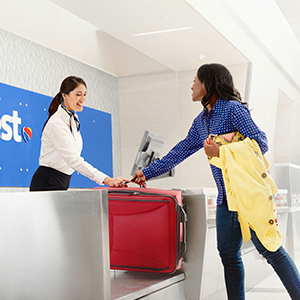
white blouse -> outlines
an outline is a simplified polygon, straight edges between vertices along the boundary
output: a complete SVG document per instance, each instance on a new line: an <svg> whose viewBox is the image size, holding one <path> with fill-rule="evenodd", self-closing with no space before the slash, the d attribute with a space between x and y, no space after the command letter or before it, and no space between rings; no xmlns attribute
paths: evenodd
<svg viewBox="0 0 300 300"><path fill-rule="evenodd" d="M66 111L59 105L58 109L51 117L44 128L41 141L42 141L39 161L39 165L42 166L50 167L69 175L76 171L89 178L99 184L103 184L103 180L107 177L107 175L98 170L88 163L81 157L81 153L83 145L81 134L77 129L74 119L72 117L72 134L70 130L70 117Z"/></svg>

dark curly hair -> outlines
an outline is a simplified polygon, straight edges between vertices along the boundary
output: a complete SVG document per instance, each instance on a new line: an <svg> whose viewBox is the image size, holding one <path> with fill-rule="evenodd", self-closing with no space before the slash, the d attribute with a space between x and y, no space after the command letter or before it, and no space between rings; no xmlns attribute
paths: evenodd
<svg viewBox="0 0 300 300"><path fill-rule="evenodd" d="M206 93L202 100L202 104L206 113L208 113L207 105L210 103L211 99L214 94L219 98L226 100L232 100L241 102L243 104L247 105L247 103L242 101L242 97L238 91L234 86L232 75L226 67L220 64L212 63L214 64L207 64L203 65L198 69L197 74L198 79L205 85Z"/></svg>

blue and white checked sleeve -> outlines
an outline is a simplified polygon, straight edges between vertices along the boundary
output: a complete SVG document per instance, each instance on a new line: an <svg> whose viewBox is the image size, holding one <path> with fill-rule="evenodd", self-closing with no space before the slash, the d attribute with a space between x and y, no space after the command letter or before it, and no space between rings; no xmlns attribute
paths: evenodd
<svg viewBox="0 0 300 300"><path fill-rule="evenodd" d="M159 160L157 160L152 163L147 167L142 170L147 180L151 178L156 177L170 171L173 168L187 158L199 150L203 147L203 141L201 141L199 133L196 124L197 117L193 123L185 139L182 140L169 151L164 157Z"/></svg>

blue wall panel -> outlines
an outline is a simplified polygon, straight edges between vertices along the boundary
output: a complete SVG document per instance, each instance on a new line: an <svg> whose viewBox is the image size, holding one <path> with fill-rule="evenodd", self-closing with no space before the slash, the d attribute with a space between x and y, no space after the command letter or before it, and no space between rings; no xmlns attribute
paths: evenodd
<svg viewBox="0 0 300 300"><path fill-rule="evenodd" d="M47 118L47 110L52 98L47 96L22 89L0 83L0 147L1 151L0 160L0 186L13 187L25 187L29 186L32 176L38 166L38 161L40 150L42 127ZM113 176L112 139L111 118L110 114L86 107L78 114L81 125L81 132L83 139L83 148L82 155L84 159L103 172L110 176ZM94 182L85 177L74 172L71 182L71 187L93 187L97 185ZM32 131L31 140L26 132Z"/></svg>

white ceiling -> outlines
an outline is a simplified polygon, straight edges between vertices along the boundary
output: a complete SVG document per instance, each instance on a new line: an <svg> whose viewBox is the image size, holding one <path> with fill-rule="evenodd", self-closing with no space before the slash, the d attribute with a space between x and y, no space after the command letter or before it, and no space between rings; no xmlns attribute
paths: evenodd
<svg viewBox="0 0 300 300"><path fill-rule="evenodd" d="M221 35L211 26L194 10L184 0L87 0L83 1L65 0L50 0L54 3L93 25L100 30L115 38L125 44L138 51L151 58L169 69L176 71L197 69L201 63L218 62L222 63L226 65L231 65L248 62L248 59L238 51ZM176 29L180 29L185 28L184 30L171 31L160 33L138 36L134 36L137 34ZM124 60L132 58L132 64L134 64L134 57L127 52L121 53L119 51L118 56L124 55ZM126 72L122 72L116 75L121 76L132 75L128 67ZM202 55L206 56L201 62L198 57ZM153 67L150 73L154 72ZM160 72L161 68L156 70ZM145 69L143 73L147 73Z"/></svg>
<svg viewBox="0 0 300 300"><path fill-rule="evenodd" d="M298 68L300 61L298 57L300 46L300 0L182 0L87 0L83 1L75 0L0 0L1 13L0 28L4 29L116 76L121 77L165 72L170 71L195 70L203 63L218 62L228 65L233 65L248 62L251 53L240 46L244 41L235 30L230 31L235 37L228 36L229 41L204 19L205 15L209 21L215 23L211 18L218 19L218 30L229 29L223 18L227 16L227 20L233 20L240 34L251 35L250 39L253 45L264 50L272 61L281 60L276 62L280 69L285 73L287 78L291 75L299 83ZM287 47L284 41L285 33L287 37L292 36L292 42L289 47L295 47L297 51L286 51ZM223 11L223 15L218 16L215 9L207 14L211 5ZM273 27L266 23L263 29L266 13L273 22ZM155 34L136 36L136 34L160 31L168 31ZM268 53L265 42L266 38L269 46L271 38L272 49ZM256 34L249 26L249 22L253 22L257 29ZM243 51L244 55L231 44L233 43ZM198 59L200 55L205 55L202 61ZM260 36L259 31L267 33ZM256 10L263 4L262 10ZM247 12L252 7L252 14ZM276 15L273 19L274 7ZM184 30L170 31L184 28ZM294 58L292 63L290 57ZM236 40L240 41L239 46Z"/></svg>
<svg viewBox="0 0 300 300"><path fill-rule="evenodd" d="M83 1L65 0L51 0L51 1L96 27L101 31L121 42L119 47L115 43L115 50L119 48L123 50L116 53L121 64L126 62L128 66L135 64L136 51L144 55L145 60L151 58L155 63L149 69L149 73L162 71L162 66L175 71L197 69L201 63L218 62L227 65L231 65L248 62L247 58L243 55L227 40L209 24L205 21L201 15L190 6L186 0L87 0ZM275 0L278 6L300 43L300 0ZM118 76L125 76L136 75L127 67L120 70ZM187 29L146 35L134 36L137 34L171 30L181 28ZM124 45L130 46L125 52ZM205 56L200 62L198 57ZM143 61L139 60L139 64L143 65ZM150 66L148 61L145 67Z"/></svg>
<svg viewBox="0 0 300 300"><path fill-rule="evenodd" d="M294 33L300 43L300 0L275 0L279 8L283 14Z"/></svg>

